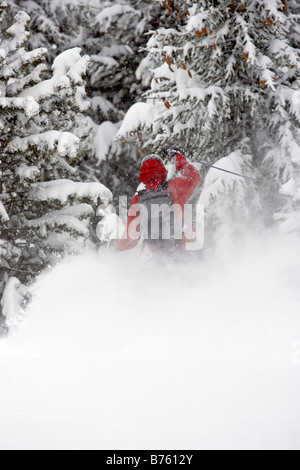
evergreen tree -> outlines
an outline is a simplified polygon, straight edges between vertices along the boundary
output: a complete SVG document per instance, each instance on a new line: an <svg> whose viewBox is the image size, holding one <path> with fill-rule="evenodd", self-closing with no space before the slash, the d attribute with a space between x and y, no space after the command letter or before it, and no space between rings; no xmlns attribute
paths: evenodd
<svg viewBox="0 0 300 470"><path fill-rule="evenodd" d="M1 33L0 54L0 72L1 88L0 105L1 117L0 140L1 151L0 172L0 216L1 220L0 241L0 298L4 294L4 299L12 297L3 289L17 288L21 283L28 284L46 267L52 265L66 253L78 252L85 244L89 234L89 223L101 201L107 202L111 197L111 192L99 183L80 183L77 167L84 150L80 137L86 135L86 125L83 114L88 108L84 87L84 77L88 63L88 57L81 55L80 49L76 48L65 52L54 61L52 77L42 81L42 74L45 69L43 60L47 52L44 48L27 51L25 47L29 35L26 28L30 19L26 13L20 11L15 17L15 22L11 27ZM5 10L7 6L3 1L0 5L0 16L6 23ZM8 282L12 276L18 279L13 282Z"/></svg>
<svg viewBox="0 0 300 470"><path fill-rule="evenodd" d="M288 3L281 0L250 0L246 2L241 0L205 0L197 4L192 1L168 0L164 3L173 19L173 28L161 28L154 32L148 44L148 56L143 65L154 68L151 89L145 94L146 102L135 105L128 113L119 133L119 137L144 149L159 152L162 147L176 142L186 147L192 159L213 162L225 157L233 168L239 168L247 176L266 178L263 184L237 183L234 177L230 182L219 173L218 193L220 202L226 195L229 183L235 200L244 199L245 207L250 192L254 210L259 210L261 205L268 208L270 220L274 209L269 202L276 201L277 191L276 182L287 180L292 145L299 140L299 109L293 103L293 82L299 78L299 50L295 44L295 32L299 26L299 17L288 8ZM211 199L210 194L205 194L205 200ZM215 187L204 189L214 192ZM267 184L270 179L275 183Z"/></svg>
<svg viewBox="0 0 300 470"><path fill-rule="evenodd" d="M87 49L92 61L90 70L89 93L91 97L92 109L90 114L93 120L99 127L95 128L93 149L89 154L81 168L83 175L102 180L108 186L113 189L116 206L119 195L126 195L130 200L136 188L140 166L137 150L133 147L128 147L125 143L115 140L126 111L131 105L140 100L148 84L145 80L143 74L139 72L139 66L143 52L142 48L146 46L147 40L145 33L155 28L162 11L159 5L147 0L122 0L117 2L107 2L94 19L93 36Z"/></svg>
<svg viewBox="0 0 300 470"><path fill-rule="evenodd" d="M92 16L96 15L106 2L101 0L29 0L11 0L9 3L13 12L24 10L31 18L31 23L29 27L32 34L28 41L28 48L35 49L41 46L47 49L47 58L48 64L52 64L57 55L70 48L81 46L89 35L88 30L91 26L92 20Z"/></svg>
<svg viewBox="0 0 300 470"><path fill-rule="evenodd" d="M51 63L58 54L71 47L79 47L91 57L90 66L87 78L87 90L91 105L89 113L92 119L92 130L89 135L89 149L81 165L81 177L87 180L102 181L114 190L115 195L131 195L135 188L138 175L137 151L115 140L116 136L125 113L132 104L139 100L145 89L146 82L142 76L137 82L136 75L143 53L142 49L147 43L146 32L155 28L163 11L159 4L149 0L120 0L116 2L111 0L31 0L18 0L17 7L25 10L32 17L30 45L33 49L41 45L48 49L48 62Z"/></svg>
<svg viewBox="0 0 300 470"><path fill-rule="evenodd" d="M42 45L48 49L48 58L50 65L58 54L72 47L80 47L87 54L91 56L91 63L88 78L88 86L89 98L98 97L93 101L95 122L102 123L105 119L117 123L123 116L128 107L136 101L136 97L141 95L143 89L136 81L135 72L140 62L140 48L146 45L147 39L145 35L148 31L155 28L162 10L158 4L148 0L120 0L116 2L109 0L31 0L20 0L13 2L14 8L24 9L32 18L30 29L32 33L29 44L33 50Z"/></svg>

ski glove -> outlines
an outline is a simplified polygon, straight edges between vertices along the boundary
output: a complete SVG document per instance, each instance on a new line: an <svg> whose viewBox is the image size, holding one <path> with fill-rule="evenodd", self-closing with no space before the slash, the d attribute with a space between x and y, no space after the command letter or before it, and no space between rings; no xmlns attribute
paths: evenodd
<svg viewBox="0 0 300 470"><path fill-rule="evenodd" d="M164 153L166 156L170 161L174 159L175 158L177 154L182 154L182 150L177 147L167 147L164 149Z"/></svg>

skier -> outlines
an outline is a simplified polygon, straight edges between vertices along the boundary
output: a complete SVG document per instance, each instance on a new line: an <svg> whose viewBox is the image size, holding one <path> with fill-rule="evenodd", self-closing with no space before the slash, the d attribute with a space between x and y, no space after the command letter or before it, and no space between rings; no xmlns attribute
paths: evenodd
<svg viewBox="0 0 300 470"><path fill-rule="evenodd" d="M184 213L184 206L191 197L200 181L200 175L194 166L189 163L178 148L174 147L168 147L165 152L170 161L173 160L177 171L182 175L169 182L166 181L168 172L164 165L163 160L157 155L153 154L144 158L141 169L140 180L144 186L143 190L137 192L132 202L125 231L121 239L117 240L115 247L118 251L123 251L132 249L137 245L145 230L145 225L141 219L141 214L137 209L142 204L147 208L149 216L148 225L148 234L151 234L151 213L151 205L154 204L169 206L169 207L177 205L180 209L180 218ZM145 240L145 244L149 247L150 251L158 253L163 252L167 254L173 252L182 248L184 244L184 234L181 233L183 239L180 243L171 236L171 240L161 240L161 226L158 239L152 240L151 237ZM132 237L130 227L135 226L140 226L139 235Z"/></svg>

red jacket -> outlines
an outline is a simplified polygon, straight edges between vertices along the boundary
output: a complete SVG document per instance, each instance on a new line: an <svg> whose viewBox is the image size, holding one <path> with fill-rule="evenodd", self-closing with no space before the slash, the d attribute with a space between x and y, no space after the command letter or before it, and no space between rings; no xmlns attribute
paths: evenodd
<svg viewBox="0 0 300 470"><path fill-rule="evenodd" d="M176 170L181 173L181 176L169 182L168 187L168 191L172 197L174 205L180 205L183 213L184 211L184 206L193 194L195 189L200 181L200 175L193 165L190 164L183 155L179 154L175 157ZM167 171L163 165L158 161L153 159L145 162L142 167L140 177L140 181L146 186L146 190L158 190L161 184L165 182L167 175ZM117 240L116 247L118 251L123 251L132 249L137 245L139 240L134 240L129 237L129 228L132 222L140 216L135 210L129 209L128 222L124 233L121 239ZM137 193L132 202L131 207L132 208L138 204L140 197Z"/></svg>

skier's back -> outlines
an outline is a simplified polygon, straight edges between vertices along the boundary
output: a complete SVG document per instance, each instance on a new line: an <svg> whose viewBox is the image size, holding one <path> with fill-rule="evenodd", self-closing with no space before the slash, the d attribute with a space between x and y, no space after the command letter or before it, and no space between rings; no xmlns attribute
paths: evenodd
<svg viewBox="0 0 300 470"><path fill-rule="evenodd" d="M141 215L141 211L138 211L139 204L147 205L150 199L158 201L158 204L170 205L168 200L172 201L173 205L180 209L179 213L183 216L185 206L187 202L191 197L200 181L200 174L193 165L192 166L177 148L169 148L168 153L169 157L174 159L177 172L180 172L181 176L168 182L166 181L168 173L161 158L156 155L150 155L144 159L141 170L140 177L140 181L144 184L144 189L136 194L132 202L125 231L121 239L117 240L116 245L116 250L121 251L130 250L138 244L139 238L143 236L143 230L140 228L138 235L132 236L131 226L137 227L138 221L142 226ZM160 247L158 243L154 244L151 238L144 241L152 248L165 251L168 250L166 243Z"/></svg>

